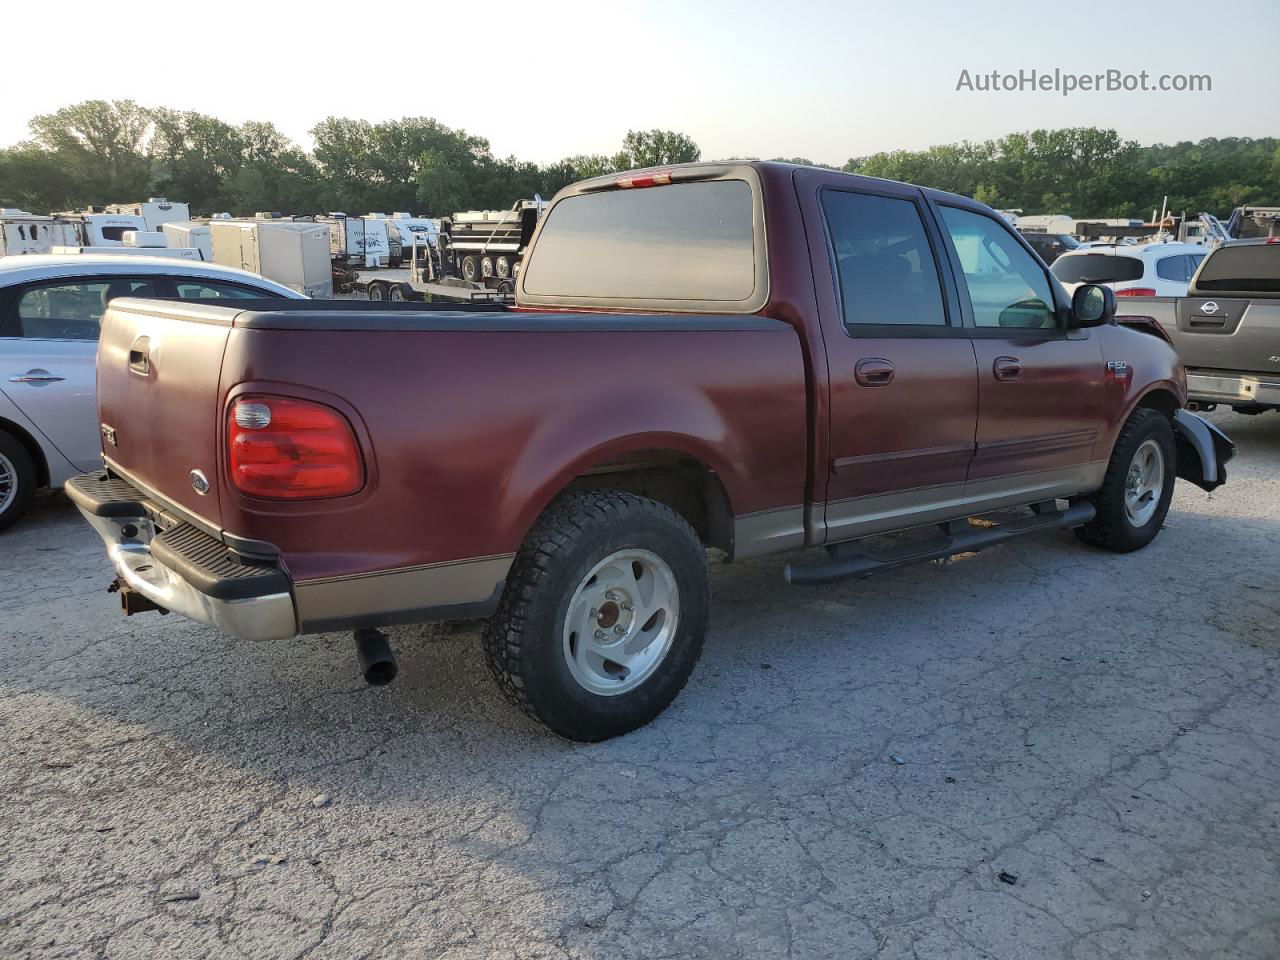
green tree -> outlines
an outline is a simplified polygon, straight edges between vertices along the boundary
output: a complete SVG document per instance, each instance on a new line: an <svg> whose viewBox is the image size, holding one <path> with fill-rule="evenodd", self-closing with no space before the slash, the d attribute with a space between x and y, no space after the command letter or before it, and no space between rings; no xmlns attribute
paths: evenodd
<svg viewBox="0 0 1280 960"><path fill-rule="evenodd" d="M690 137L682 133L657 129L643 131L629 130L624 139L619 160L625 158L621 166L638 168L698 161L702 155L700 149Z"/></svg>
<svg viewBox="0 0 1280 960"><path fill-rule="evenodd" d="M151 112L132 101L113 101L91 100L32 118L30 125L36 144L50 153L49 161L73 186L68 199L75 204L114 202L147 196L152 185L150 145L153 125Z"/></svg>

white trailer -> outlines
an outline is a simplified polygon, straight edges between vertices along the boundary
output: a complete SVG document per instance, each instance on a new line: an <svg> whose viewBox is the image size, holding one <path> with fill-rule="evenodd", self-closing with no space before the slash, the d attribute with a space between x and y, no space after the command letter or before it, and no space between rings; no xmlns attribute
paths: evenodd
<svg viewBox="0 0 1280 960"><path fill-rule="evenodd" d="M190 220L190 208L188 203L172 201L165 198L150 198L142 202L109 205L104 208L104 213L137 216L142 217L147 231L158 231L166 223Z"/></svg>
<svg viewBox="0 0 1280 960"><path fill-rule="evenodd" d="M64 225L53 217L33 214L19 209L6 208L0 210L0 256L49 253L54 245L75 240L73 228L70 236L64 236Z"/></svg>
<svg viewBox="0 0 1280 960"><path fill-rule="evenodd" d="M178 248L193 248L199 251L203 260L213 262L211 227L208 222L186 220L164 223L161 228L168 246Z"/></svg>
<svg viewBox="0 0 1280 960"><path fill-rule="evenodd" d="M141 215L105 213L101 208L91 208L84 211L73 211L53 215L55 217L75 226L77 235L75 239L66 238L66 244L96 247L123 247L123 236L126 231L148 231L145 219Z"/></svg>
<svg viewBox="0 0 1280 960"><path fill-rule="evenodd" d="M314 298L332 298L333 292L329 229L326 224L277 220L216 220L210 222L213 262L250 271L282 284L306 296Z"/></svg>

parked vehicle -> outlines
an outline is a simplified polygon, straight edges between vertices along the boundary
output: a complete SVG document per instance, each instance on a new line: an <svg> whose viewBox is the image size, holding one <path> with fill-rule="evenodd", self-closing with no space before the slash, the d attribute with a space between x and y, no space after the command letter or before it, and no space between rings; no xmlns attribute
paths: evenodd
<svg viewBox="0 0 1280 960"><path fill-rule="evenodd" d="M187 203L170 201L165 198L151 198L143 202L107 205L102 212L110 214L131 215L141 217L145 225L144 230L155 232L160 231L165 224L190 220L190 208Z"/></svg>
<svg viewBox="0 0 1280 960"><path fill-rule="evenodd" d="M450 274L469 282L491 287L513 287L521 262L544 208L542 199L516 201L511 209L503 211L470 211L455 213L440 225L441 243Z"/></svg>
<svg viewBox="0 0 1280 960"><path fill-rule="evenodd" d="M389 267L391 259L390 238L384 221L360 217L349 217L343 213L331 213L326 216L317 216L314 222L326 224L329 230L331 257L343 263L368 269Z"/></svg>
<svg viewBox="0 0 1280 960"><path fill-rule="evenodd" d="M1091 244L1064 253L1053 262L1051 271L1070 293L1082 283L1102 284L1111 288L1120 297L1182 296L1186 294L1191 277L1208 252L1205 246L1198 244L1157 242L1139 245Z"/></svg>
<svg viewBox="0 0 1280 960"><path fill-rule="evenodd" d="M588 180L560 191L537 230L518 282L518 310L331 302L185 306L116 300L104 320L98 393L107 469L75 479L69 493L109 548L126 612L162 607L249 639L352 629L366 679L379 684L395 677L396 665L380 625L487 615L484 654L505 695L562 736L590 742L626 732L654 719L680 692L700 655L709 612L707 545L736 560L807 547L827 548L785 566L791 584L820 584L977 549L1036 531L1076 528L1085 542L1120 553L1148 545L1163 524L1176 474L1213 490L1233 449L1225 435L1184 409L1185 381L1175 352L1156 332L1110 324L1116 300L1110 289L1085 284L1070 299L1022 239L991 209L963 197L813 167L731 161L634 172ZM917 527L934 535L883 551L864 538ZM974 526L968 517L1013 510L1019 518ZM149 364L146 343L163 342L164 364Z"/></svg>
<svg viewBox="0 0 1280 960"><path fill-rule="evenodd" d="M1280 408L1280 238L1259 238L1225 242L1209 253L1192 280L1186 298L1137 298L1125 302L1124 311L1154 317L1169 336L1186 366L1189 399L1210 410L1217 404L1227 404L1240 413L1253 414Z"/></svg>
<svg viewBox="0 0 1280 960"><path fill-rule="evenodd" d="M7 208L0 211L0 257L27 254L49 253L54 245L77 242L79 237L78 227L53 216L43 216L16 209Z"/></svg>
<svg viewBox="0 0 1280 960"><path fill-rule="evenodd" d="M161 231L169 247L184 249L194 249L198 251L200 261L213 262L212 241L212 230L209 221L195 220L169 222L162 225Z"/></svg>
<svg viewBox="0 0 1280 960"><path fill-rule="evenodd" d="M375 271L368 276L357 275L350 283L350 290L375 302L427 301L470 304L487 303L509 303L514 301L514 280L509 279L496 285L487 285L481 282L463 280L450 272L449 263L440 246L421 234L414 234L408 252L409 267Z"/></svg>
<svg viewBox="0 0 1280 960"><path fill-rule="evenodd" d="M252 220L215 220L210 223L213 259L216 263L248 271L279 283L304 296L327 299L333 297L333 277L331 268L329 230L324 224L278 219L256 219Z"/></svg>
<svg viewBox="0 0 1280 960"><path fill-rule="evenodd" d="M1023 232L1024 238L1046 264L1050 265L1054 263L1058 257L1065 253L1080 247L1079 241L1069 234L1059 233L1047 233Z"/></svg>
<svg viewBox="0 0 1280 960"><path fill-rule="evenodd" d="M1269 206L1242 206L1235 209L1229 219L1227 230L1230 237L1234 239L1273 238L1280 237L1280 207Z"/></svg>
<svg viewBox="0 0 1280 960"><path fill-rule="evenodd" d="M197 248L169 246L165 233L133 230L127 230L122 233L120 244L98 247L54 245L49 252L55 255L65 256L87 254L93 255L154 256L195 261L200 261L204 258Z"/></svg>
<svg viewBox="0 0 1280 960"><path fill-rule="evenodd" d="M75 256L29 255L0 258L0 433L0 530L10 526L25 512L37 487L61 488L67 478L101 464L101 442L94 408L95 360L100 319L108 302L120 296L180 297L184 299L218 297L298 297L281 285L235 270L165 258L86 254Z"/></svg>
<svg viewBox="0 0 1280 960"><path fill-rule="evenodd" d="M129 231L148 231L146 220L141 215L107 213L103 207L91 207L83 211L54 214L55 218L66 224L68 233L63 237L65 246L119 247L124 245L124 234Z"/></svg>

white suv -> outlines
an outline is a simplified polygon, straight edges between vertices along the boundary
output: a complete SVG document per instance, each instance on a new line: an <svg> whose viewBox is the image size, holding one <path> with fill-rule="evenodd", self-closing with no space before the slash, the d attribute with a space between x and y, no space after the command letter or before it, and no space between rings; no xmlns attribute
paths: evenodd
<svg viewBox="0 0 1280 960"><path fill-rule="evenodd" d="M1158 296L1181 297L1186 295L1191 277L1210 250L1202 245L1172 242L1166 243L1157 242L1138 245L1091 244L1064 253L1053 262L1050 270L1070 293L1081 283L1095 283L1110 286L1118 296Z"/></svg>

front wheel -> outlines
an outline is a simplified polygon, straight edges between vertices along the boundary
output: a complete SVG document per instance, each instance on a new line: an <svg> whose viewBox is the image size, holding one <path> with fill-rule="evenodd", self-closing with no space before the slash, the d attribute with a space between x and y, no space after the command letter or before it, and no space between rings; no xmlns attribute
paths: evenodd
<svg viewBox="0 0 1280 960"><path fill-rule="evenodd" d="M594 742L627 733L651 721L671 703L685 685L702 651L710 599L705 553L693 529L671 509L655 501L620 492L581 492L564 495L539 518L513 564L499 608L484 629L483 639L488 666L506 697L559 735L575 741Z"/></svg>
<svg viewBox="0 0 1280 960"><path fill-rule="evenodd" d="M1156 409L1136 409L1121 428L1101 488L1092 498L1097 511L1094 520L1077 530L1078 537L1088 544L1115 552L1131 552L1147 546L1159 532L1168 511L1176 478L1176 451L1173 430L1170 420Z"/></svg>

